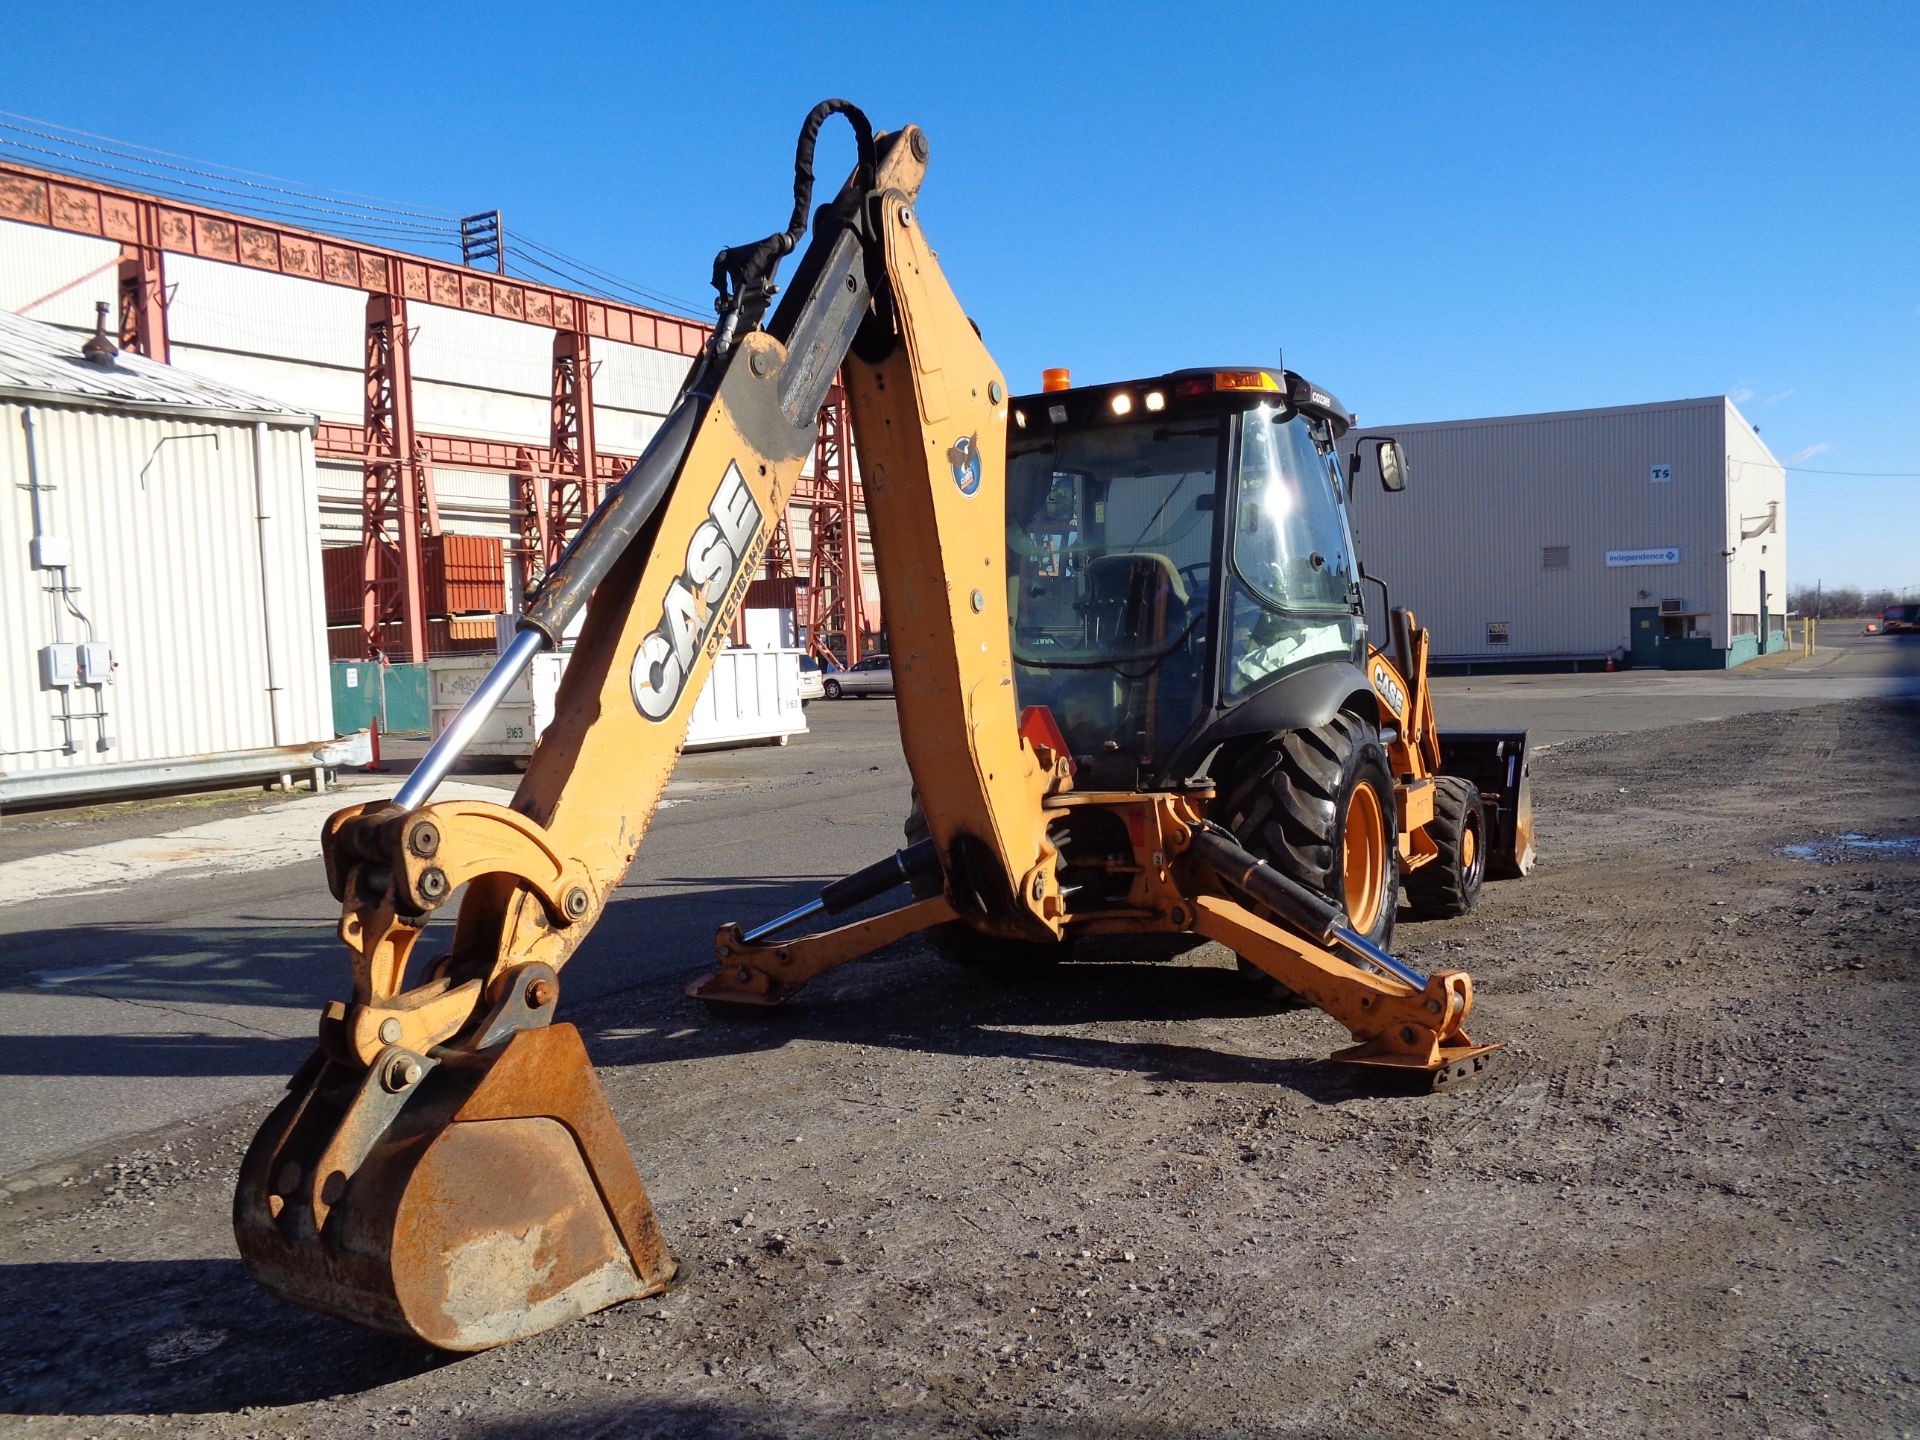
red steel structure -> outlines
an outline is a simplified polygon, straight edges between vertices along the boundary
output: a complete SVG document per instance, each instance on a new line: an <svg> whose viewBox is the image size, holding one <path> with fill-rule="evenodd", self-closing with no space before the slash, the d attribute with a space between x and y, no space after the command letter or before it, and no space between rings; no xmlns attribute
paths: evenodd
<svg viewBox="0 0 1920 1440"><path fill-rule="evenodd" d="M426 658L426 605L409 602L424 595L422 533L440 535L437 505L416 447L412 414L410 342L405 300L388 294L369 295L366 335L362 525L362 619L364 653L370 657L380 649L389 624L398 623L404 651L409 658Z"/></svg>
<svg viewBox="0 0 1920 1440"><path fill-rule="evenodd" d="M421 541L440 532L432 476L435 467L480 470L513 477L526 581L532 583L634 458L597 451L594 441L591 341L616 341L692 358L704 345L709 327L658 312L181 201L0 161L0 218L119 243L119 330L125 348L168 362L166 255L183 255L367 292L364 424L321 423L316 455L362 465L363 630L368 648L397 632L403 640L391 660L418 661L427 657L427 610ZM407 305L413 300L554 330L550 440L543 446L419 432L414 428ZM845 635L848 664L857 658L865 621L854 516L863 498L854 482L844 396L836 386L821 414L814 476L795 497L814 506L809 636ZM791 536L783 516L768 557L789 573L793 565Z"/></svg>
<svg viewBox="0 0 1920 1440"><path fill-rule="evenodd" d="M551 374L550 405L550 453L554 461L547 492L548 515L544 545L539 557L543 567L554 564L564 543L598 507L601 489L593 460L595 456L590 339L584 332L562 331L555 336Z"/></svg>
<svg viewBox="0 0 1920 1440"><path fill-rule="evenodd" d="M864 608L848 411L842 386L834 384L819 414L812 480L809 573L808 646L816 655L832 657L849 667L859 660L864 632Z"/></svg>

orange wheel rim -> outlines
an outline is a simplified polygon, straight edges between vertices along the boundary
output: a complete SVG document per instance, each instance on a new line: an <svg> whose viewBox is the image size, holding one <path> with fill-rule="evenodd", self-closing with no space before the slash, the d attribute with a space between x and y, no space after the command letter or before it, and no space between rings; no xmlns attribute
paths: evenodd
<svg viewBox="0 0 1920 1440"><path fill-rule="evenodd" d="M1463 875L1469 876L1473 874L1477 859L1477 836L1473 827L1468 826L1462 834L1460 844L1460 868Z"/></svg>
<svg viewBox="0 0 1920 1440"><path fill-rule="evenodd" d="M1343 835L1342 872L1345 907L1354 929L1364 935L1376 925L1384 903L1386 839L1383 808L1378 794L1371 784L1358 785L1349 800Z"/></svg>

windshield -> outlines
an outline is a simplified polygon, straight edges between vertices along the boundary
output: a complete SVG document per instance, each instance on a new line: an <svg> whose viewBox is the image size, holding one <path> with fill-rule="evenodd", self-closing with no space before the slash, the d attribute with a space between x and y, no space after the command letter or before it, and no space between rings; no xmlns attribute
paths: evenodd
<svg viewBox="0 0 1920 1440"><path fill-rule="evenodd" d="M1205 415L1175 422L1111 424L1014 438L1009 461L1008 532L1010 601L1020 704L1049 706L1077 756L1117 752L1142 765L1160 757L1200 712L1217 483L1224 438L1222 419Z"/></svg>

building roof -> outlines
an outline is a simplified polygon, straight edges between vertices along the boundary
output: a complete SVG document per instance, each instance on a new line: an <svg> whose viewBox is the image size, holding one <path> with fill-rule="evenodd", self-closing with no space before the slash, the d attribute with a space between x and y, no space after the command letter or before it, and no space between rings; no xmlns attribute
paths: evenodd
<svg viewBox="0 0 1920 1440"><path fill-rule="evenodd" d="M1426 422L1403 422L1375 427L1383 430L1443 429L1512 424L1528 424L1712 407L1730 407L1732 402L1724 394L1700 397L1559 411L1472 417Z"/></svg>
<svg viewBox="0 0 1920 1440"><path fill-rule="evenodd" d="M94 364L81 356L81 343L73 331L0 311L0 396L21 401L66 404L121 412L193 415L197 418L230 418L312 426L316 417L290 409L286 404L177 367L123 351L108 365Z"/></svg>

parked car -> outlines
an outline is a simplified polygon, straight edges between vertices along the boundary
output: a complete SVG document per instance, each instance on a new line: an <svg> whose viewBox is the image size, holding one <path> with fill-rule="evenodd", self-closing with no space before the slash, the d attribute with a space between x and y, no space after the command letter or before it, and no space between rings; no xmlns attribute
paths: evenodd
<svg viewBox="0 0 1920 1440"><path fill-rule="evenodd" d="M845 695L893 694L894 684L889 656L883 654L866 657L848 669L837 671L823 678L823 688L826 698L837 699Z"/></svg>
<svg viewBox="0 0 1920 1440"><path fill-rule="evenodd" d="M799 662L799 691L803 707L814 699L822 698L825 693L820 662L811 655L803 655Z"/></svg>

